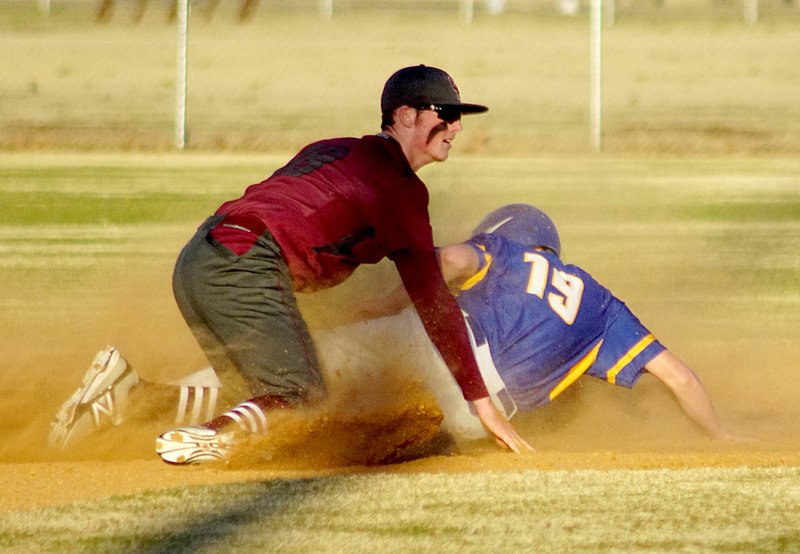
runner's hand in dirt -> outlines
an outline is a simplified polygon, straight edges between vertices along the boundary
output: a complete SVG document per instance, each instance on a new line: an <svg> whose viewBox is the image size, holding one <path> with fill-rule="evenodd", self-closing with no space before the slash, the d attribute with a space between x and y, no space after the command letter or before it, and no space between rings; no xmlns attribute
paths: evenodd
<svg viewBox="0 0 800 554"><path fill-rule="evenodd" d="M754 444L760 442L759 440L749 436L727 433L729 432L725 431L721 435L716 437L712 437L713 440L718 440L737 443Z"/></svg>
<svg viewBox="0 0 800 554"><path fill-rule="evenodd" d="M515 428L510 423L496 408L489 397L485 397L474 401L472 403L480 419L484 426L494 437L498 444L502 447L507 448L516 453L521 453L525 451L534 451L533 447L519 435Z"/></svg>

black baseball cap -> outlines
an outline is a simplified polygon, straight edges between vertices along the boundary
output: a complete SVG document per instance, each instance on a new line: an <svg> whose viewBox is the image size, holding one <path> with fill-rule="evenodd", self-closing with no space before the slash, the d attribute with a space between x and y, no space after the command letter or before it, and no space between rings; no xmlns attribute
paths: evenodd
<svg viewBox="0 0 800 554"><path fill-rule="evenodd" d="M397 71L388 79L384 87L381 98L381 113L387 113L403 105L414 106L431 104L439 106L456 107L464 114L475 113L482 113L488 111L488 107L480 104L463 103L457 86L451 76L441 69L424 65L417 65L404 68Z"/></svg>

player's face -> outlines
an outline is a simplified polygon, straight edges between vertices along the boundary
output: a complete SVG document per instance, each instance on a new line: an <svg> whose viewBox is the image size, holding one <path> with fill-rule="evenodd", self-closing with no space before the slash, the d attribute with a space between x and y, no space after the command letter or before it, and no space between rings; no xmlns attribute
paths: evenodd
<svg viewBox="0 0 800 554"><path fill-rule="evenodd" d="M421 165L435 161L442 161L446 160L452 147L452 142L457 134L463 130L460 118L460 113L453 114L445 112L441 113L433 109L416 109L414 148L420 153L420 157L425 162Z"/></svg>

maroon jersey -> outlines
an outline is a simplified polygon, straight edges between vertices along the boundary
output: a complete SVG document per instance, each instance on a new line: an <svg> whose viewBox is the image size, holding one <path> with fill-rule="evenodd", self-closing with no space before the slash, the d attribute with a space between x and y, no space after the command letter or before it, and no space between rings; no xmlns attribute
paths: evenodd
<svg viewBox="0 0 800 554"><path fill-rule="evenodd" d="M383 136L366 136L361 138L343 138L320 141L308 146L266 180L248 187L241 198L223 204L216 212L238 222L255 221L268 228L280 246L298 291L313 291L341 283L361 264L378 262L386 256L395 263L402 280L432 340L453 372L468 401L488 396L474 359L460 310L447 288L437 263L428 211L428 190L410 167L400 146L394 139ZM239 234L235 227L218 227L213 236L238 253L243 250L241 240L255 240Z"/></svg>

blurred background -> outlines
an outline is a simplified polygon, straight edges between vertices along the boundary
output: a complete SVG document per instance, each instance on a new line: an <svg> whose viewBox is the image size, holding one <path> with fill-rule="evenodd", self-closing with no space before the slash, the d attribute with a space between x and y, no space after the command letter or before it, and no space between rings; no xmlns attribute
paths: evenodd
<svg viewBox="0 0 800 554"><path fill-rule="evenodd" d="M0 15L0 145L1 149L175 150L182 134L185 148L197 150L291 151L323 136L372 134L379 126L378 99L385 79L397 68L418 63L440 66L453 75L465 100L489 104L489 115L468 119L458 144L461 152L519 155L593 151L590 102L591 48L589 0L195 0L189 2L184 124L178 99L181 34L179 0L1 0ZM606 152L731 155L800 153L800 6L798 0L605 0L602 5L601 119L602 149Z"/></svg>

